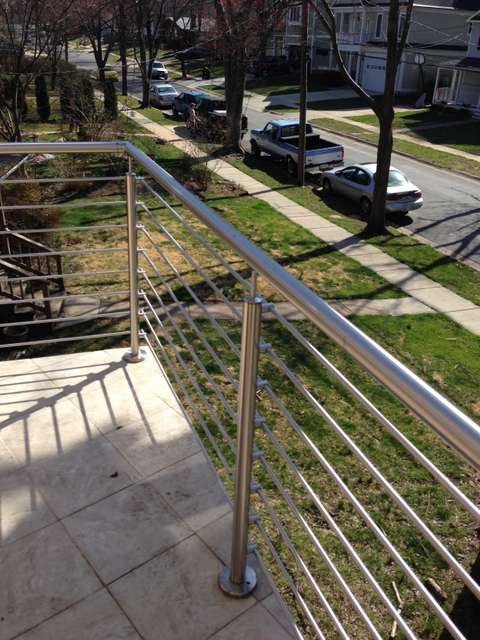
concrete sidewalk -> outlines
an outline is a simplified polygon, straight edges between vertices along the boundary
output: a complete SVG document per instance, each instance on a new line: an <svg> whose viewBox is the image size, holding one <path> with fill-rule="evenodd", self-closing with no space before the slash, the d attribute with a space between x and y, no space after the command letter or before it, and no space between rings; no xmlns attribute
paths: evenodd
<svg viewBox="0 0 480 640"><path fill-rule="evenodd" d="M201 158L215 174L242 187L248 194L264 201L293 222L306 229L323 241L333 245L338 250L376 273L414 299L430 307L433 312L443 313L469 331L480 336L480 307L381 251L377 248L335 224L291 200L241 171L222 159L211 159L190 140L186 138L187 132L185 126L164 126L156 123L135 111L127 111L126 115L145 128L193 157Z"/></svg>

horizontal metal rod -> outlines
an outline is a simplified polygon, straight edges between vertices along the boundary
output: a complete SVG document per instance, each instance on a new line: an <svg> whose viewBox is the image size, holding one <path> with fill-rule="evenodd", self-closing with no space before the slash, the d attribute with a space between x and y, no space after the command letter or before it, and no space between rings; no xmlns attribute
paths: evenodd
<svg viewBox="0 0 480 640"><path fill-rule="evenodd" d="M70 299L81 298L85 296L101 298L118 296L121 295L128 295L129 291L127 290L119 290L117 291L95 292L76 294L70 294L46 297L40 297L22 298L10 300L0 300L0 306L22 305L23 304L29 305L33 303L38 303L57 301Z"/></svg>
<svg viewBox="0 0 480 640"><path fill-rule="evenodd" d="M50 154L103 153L128 153L127 143L124 141L77 142L67 142L42 142L32 143L28 142L4 143L0 143L0 155L25 154Z"/></svg>
<svg viewBox="0 0 480 640"><path fill-rule="evenodd" d="M1 209L5 211L13 211L29 209L30 210L59 209L67 209L86 208L104 206L114 206L125 205L127 201L121 200L116 201L100 201L80 203L57 203L37 205L28 204L22 205L2 205Z"/></svg>
<svg viewBox="0 0 480 640"><path fill-rule="evenodd" d="M86 335L77 335L72 337L60 338L49 338L44 340L28 341L12 343L6 343L0 344L0 349L7 348L16 348L29 346L49 344L75 341L80 340L96 339L117 336L130 335L130 331L119 331L117 332L101 333Z"/></svg>
<svg viewBox="0 0 480 640"><path fill-rule="evenodd" d="M81 176L83 177L71 177L49 178L33 178L0 180L2 184L41 184L64 183L76 183L103 182L124 181L126 176L96 177Z"/></svg>
<svg viewBox="0 0 480 640"><path fill-rule="evenodd" d="M31 276L8 278L6 282L8 283L32 281L46 281L50 279L54 279L73 278L83 276L95 276L112 275L128 273L127 269L123 270L114 270L94 272L76 272L57 274L50 274L42 276Z"/></svg>
<svg viewBox="0 0 480 640"><path fill-rule="evenodd" d="M45 252L25 253L15 253L0 255L0 260L5 260L23 258L31 258L57 256L72 256L88 254L98 254L125 253L128 249L127 247L121 248L87 248L83 249L67 250L49 250Z"/></svg>
<svg viewBox="0 0 480 640"><path fill-rule="evenodd" d="M13 233L20 233L21 235L38 234L78 231L83 232L118 229L127 227L127 223L118 223L120 224L90 225L65 227L29 229L20 229L22 230L14 229L0 230L0 235L10 235Z"/></svg>
<svg viewBox="0 0 480 640"><path fill-rule="evenodd" d="M94 314L90 314L68 317L49 318L43 319L37 319L30 321L25 321L6 323L0 323L0 328L23 326L30 326L44 324L53 324L67 322L72 322L110 318L124 317L130 314L127 312L121 312L117 312Z"/></svg>

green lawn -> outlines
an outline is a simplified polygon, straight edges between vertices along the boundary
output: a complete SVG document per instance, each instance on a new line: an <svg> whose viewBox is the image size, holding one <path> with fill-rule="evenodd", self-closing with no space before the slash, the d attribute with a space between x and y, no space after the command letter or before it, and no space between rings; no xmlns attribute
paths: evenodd
<svg viewBox="0 0 480 640"><path fill-rule="evenodd" d="M174 120L172 114L167 114L162 110L154 107L140 108L140 102L137 98L130 96L118 96L119 103L120 103L127 109L131 109L138 110L139 113L159 124L171 125Z"/></svg>
<svg viewBox="0 0 480 640"><path fill-rule="evenodd" d="M449 169L467 174L476 177L480 177L480 162L458 156L430 147L406 140L394 139L394 150L408 155L422 161L427 162L444 169ZM361 140L376 144L378 139L378 134L373 132L369 132L353 124L331 118L318 118L310 121L315 125L326 130L341 134L345 133ZM453 135L457 140L456 131L466 125L456 125L451 128L452 133L447 135ZM426 138L427 130L422 132L422 138ZM473 153L477 152L471 146L469 150ZM431 130L427 133L429 135L435 130ZM474 148L478 147L475 143ZM476 138L479 135L475 133ZM464 150L468 150L466 146Z"/></svg>
<svg viewBox="0 0 480 640"><path fill-rule="evenodd" d="M480 272L437 251L432 247L401 233L393 227L388 227L388 235L364 238L369 242L379 247L388 254L422 273L476 304L480 304ZM233 165L268 186L278 191L295 202L328 219L355 234L362 234L365 227L365 223L355 205L341 198L333 196L324 201L321 195L310 188L301 188L290 182L283 166L277 164L267 157L255 159L248 155L244 160L236 159L229 160Z"/></svg>
<svg viewBox="0 0 480 640"><path fill-rule="evenodd" d="M460 112L450 110L446 111L425 108L406 111L395 112L394 123L394 129L405 128L409 128L424 125L443 124L447 124L451 122L465 119L465 116ZM369 115L351 116L350 120L378 126L378 120L373 113Z"/></svg>

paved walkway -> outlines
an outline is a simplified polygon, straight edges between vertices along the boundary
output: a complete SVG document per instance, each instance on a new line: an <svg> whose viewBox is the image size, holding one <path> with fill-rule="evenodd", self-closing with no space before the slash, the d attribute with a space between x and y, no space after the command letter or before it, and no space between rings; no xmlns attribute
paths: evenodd
<svg viewBox="0 0 480 640"><path fill-rule="evenodd" d="M218 574L228 559L231 524L231 507L216 475L166 379L149 350L145 362L128 365L122 360L123 349L0 362L0 485L1 507L0 546L0 640L142 640L251 640L289 640L299 637L255 554L249 560L257 569L258 585L252 596L242 600L226 597L217 585Z"/></svg>
<svg viewBox="0 0 480 640"><path fill-rule="evenodd" d="M222 159L211 159L190 140L185 138L187 132L185 126L165 126L157 124L138 112L128 110L127 115L163 140L169 142L189 155L204 159L211 170L223 178L240 186L249 194L264 201L293 222L306 229L323 241L333 245L341 252L351 257L406 293L412 298L428 306L434 311L443 313L469 331L480 336L480 307L381 251L381 250L347 231L341 227L298 204L241 171Z"/></svg>

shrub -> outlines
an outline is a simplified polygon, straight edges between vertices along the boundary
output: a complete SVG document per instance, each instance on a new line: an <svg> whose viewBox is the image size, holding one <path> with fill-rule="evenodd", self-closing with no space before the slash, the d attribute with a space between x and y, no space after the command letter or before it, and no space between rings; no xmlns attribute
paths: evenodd
<svg viewBox="0 0 480 640"><path fill-rule="evenodd" d="M41 122L48 122L51 112L49 96L45 76L40 75L35 78L35 89L37 112Z"/></svg>
<svg viewBox="0 0 480 640"><path fill-rule="evenodd" d="M74 120L75 103L74 96L75 98L73 78L70 74L61 75L59 98L61 112L63 120L72 125Z"/></svg>
<svg viewBox="0 0 480 640"><path fill-rule="evenodd" d="M116 120L118 115L117 95L114 81L107 78L104 83L104 110L106 118L110 120Z"/></svg>

